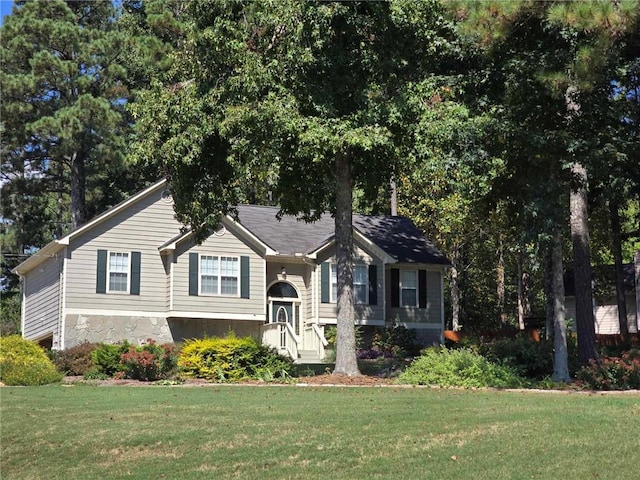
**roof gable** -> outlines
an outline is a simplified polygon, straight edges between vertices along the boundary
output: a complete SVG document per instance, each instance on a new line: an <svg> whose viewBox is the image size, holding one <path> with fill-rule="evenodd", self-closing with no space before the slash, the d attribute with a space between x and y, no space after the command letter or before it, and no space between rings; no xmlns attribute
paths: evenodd
<svg viewBox="0 0 640 480"><path fill-rule="evenodd" d="M166 180L163 179L144 190L132 196L116 205L84 224L59 239L53 240L32 255L13 269L13 272L22 275L27 273L48 258L52 257L70 243L71 240L79 236L92 229L96 226L121 212L149 195L166 188Z"/></svg>

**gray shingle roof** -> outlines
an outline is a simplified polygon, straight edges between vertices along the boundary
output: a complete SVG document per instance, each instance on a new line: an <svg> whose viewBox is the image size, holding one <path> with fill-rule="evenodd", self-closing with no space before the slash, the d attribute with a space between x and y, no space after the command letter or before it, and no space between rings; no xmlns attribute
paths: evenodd
<svg viewBox="0 0 640 480"><path fill-rule="evenodd" d="M242 205L237 207L239 222L248 230L271 248L285 255L304 254L312 252L333 239L335 226L333 218L327 214L323 215L320 220L314 223L306 223L291 216L284 216L279 222L276 218L278 207ZM400 263L419 263L448 265L449 261L422 233L409 218L397 216L369 216L354 214L353 221L355 229Z"/></svg>

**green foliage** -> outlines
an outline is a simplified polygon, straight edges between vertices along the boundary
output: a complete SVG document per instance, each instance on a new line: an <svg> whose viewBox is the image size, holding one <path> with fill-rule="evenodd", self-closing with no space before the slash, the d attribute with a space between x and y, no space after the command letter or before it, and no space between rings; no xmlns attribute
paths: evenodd
<svg viewBox="0 0 640 480"><path fill-rule="evenodd" d="M19 385L26 386L43 385L58 382L62 379L62 374L57 371L55 367L42 348L33 342L24 339L16 334L8 337L0 337L0 380L7 385Z"/></svg>
<svg viewBox="0 0 640 480"><path fill-rule="evenodd" d="M73 347L59 351L52 351L50 354L52 361L58 370L66 375L84 375L94 367L92 356L93 351L98 347L99 344L84 342Z"/></svg>
<svg viewBox="0 0 640 480"><path fill-rule="evenodd" d="M130 345L126 340L117 344L99 343L97 347L93 351L91 355L93 364L97 372L107 375L109 377L113 377L117 373L123 371L122 366L120 362L121 356L129 351Z"/></svg>
<svg viewBox="0 0 640 480"><path fill-rule="evenodd" d="M515 370L509 367L492 363L480 355L466 348L451 350L444 348L428 348L399 376L399 383L425 385L437 385L447 387L455 386L467 388L490 387L497 387L504 388L521 386L522 382Z"/></svg>
<svg viewBox="0 0 640 480"><path fill-rule="evenodd" d="M32 247L40 247L109 206L121 201L130 188L137 190L140 182L127 177L128 169L124 164L124 152L131 121L123 106L131 96L130 88L136 79L130 78L125 61L131 62L130 51L142 49L134 38L117 26L119 5L105 1L30 0L16 3L13 13L3 19L1 29L0 62L3 68L0 73L2 132L1 160L3 169L2 216L10 221L13 234L10 251L22 255Z"/></svg>
<svg viewBox="0 0 640 480"><path fill-rule="evenodd" d="M624 353L619 357L601 357L598 361L593 360L586 366L581 368L577 373L577 377L584 387L599 390L619 390L640 389L640 351L636 349Z"/></svg>
<svg viewBox="0 0 640 480"><path fill-rule="evenodd" d="M378 352L382 356L389 356L397 358L404 358L408 356L412 356L418 353L419 347L416 342L416 332L400 325L393 325L385 328L380 332L375 333L372 340L372 349Z"/></svg>
<svg viewBox="0 0 640 480"><path fill-rule="evenodd" d="M185 342L179 357L178 364L182 371L188 376L221 382L234 381L245 379L282 379L290 374L293 365L288 359L275 353L268 347L258 342L252 337L237 338L234 334L223 338L213 338L193 339Z"/></svg>
<svg viewBox="0 0 640 480"><path fill-rule="evenodd" d="M0 296L0 336L20 335L21 325L21 296L19 291L14 291L10 292L3 292Z"/></svg>
<svg viewBox="0 0 640 480"><path fill-rule="evenodd" d="M128 352L122 354L120 358L120 363L125 374L129 378L147 381L154 381L159 379L166 378L174 372L177 366L177 353L174 344L167 344L159 345L151 339L148 339L146 344L138 347L130 346Z"/></svg>
<svg viewBox="0 0 640 480"><path fill-rule="evenodd" d="M505 338L497 339L487 342L482 342L478 344L478 353L491 362L508 366L516 371L521 376L531 379L541 379L549 375L553 372L553 346L552 342L543 341L537 342L533 341L525 333L512 338Z"/></svg>

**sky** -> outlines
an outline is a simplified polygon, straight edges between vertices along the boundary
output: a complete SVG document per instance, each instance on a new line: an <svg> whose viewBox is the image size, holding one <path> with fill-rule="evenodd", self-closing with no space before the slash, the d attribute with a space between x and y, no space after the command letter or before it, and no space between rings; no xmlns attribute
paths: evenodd
<svg viewBox="0 0 640 480"><path fill-rule="evenodd" d="M2 24L5 16L10 14L12 10L13 2L13 0L0 0L0 25Z"/></svg>

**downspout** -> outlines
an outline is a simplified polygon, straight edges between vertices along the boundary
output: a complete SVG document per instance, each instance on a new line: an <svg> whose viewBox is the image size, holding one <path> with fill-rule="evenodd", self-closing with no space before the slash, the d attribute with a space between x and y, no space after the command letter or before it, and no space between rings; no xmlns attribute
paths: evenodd
<svg viewBox="0 0 640 480"><path fill-rule="evenodd" d="M27 280L26 276L19 275L20 279L21 301L21 335L24 339L25 330L26 310L26 286Z"/></svg>
<svg viewBox="0 0 640 480"><path fill-rule="evenodd" d="M67 264L66 260L67 254L67 248L66 246L63 252L62 263L59 267L60 271L59 276L59 297L58 330L57 338L58 342L58 350L64 350L65 338L64 332L65 330L66 304L65 288L66 278L66 268ZM61 259L58 256L58 261Z"/></svg>

